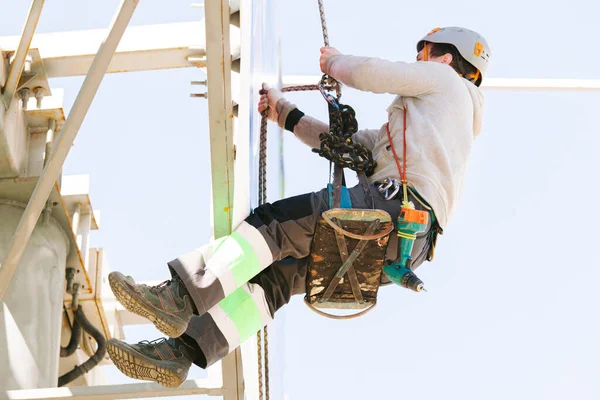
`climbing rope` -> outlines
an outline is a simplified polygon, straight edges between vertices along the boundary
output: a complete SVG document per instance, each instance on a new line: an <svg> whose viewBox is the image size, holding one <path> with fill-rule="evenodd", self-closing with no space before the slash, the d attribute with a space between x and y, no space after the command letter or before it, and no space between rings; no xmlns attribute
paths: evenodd
<svg viewBox="0 0 600 400"><path fill-rule="evenodd" d="M263 329L257 332L258 373L258 382L259 400L269 400L270 396L269 383L268 352L268 330L266 326ZM258 173L259 177L259 197L258 201L259 205L266 203L267 199L266 158L267 160L267 118L268 110L261 112L261 129L259 151L259 169ZM264 376L263 373L263 339L264 341ZM266 94L266 91L261 90L259 94Z"/></svg>
<svg viewBox="0 0 600 400"><path fill-rule="evenodd" d="M263 356L262 349L262 329L257 332L257 344L258 366L258 389L259 395L258 400L264 400L263 375L263 365L262 360Z"/></svg>
<svg viewBox="0 0 600 400"><path fill-rule="evenodd" d="M266 325L264 328L257 333L257 342L258 364L258 384L259 400L269 400L270 398L269 376L268 347L268 329ZM264 359L264 375L263 372L263 357ZM264 355L263 352L263 340L264 342Z"/></svg>
<svg viewBox="0 0 600 400"><path fill-rule="evenodd" d="M323 0L318 0L318 3L321 21L324 43L326 47L329 46L329 40L326 22L324 9Z"/></svg>
<svg viewBox="0 0 600 400"><path fill-rule="evenodd" d="M267 145L267 116L268 110L266 110L261 113L261 131L260 135L259 156L259 169L258 173L259 177L259 194L258 204L261 205L266 203L267 184L266 173ZM265 93L265 91L261 90L261 94Z"/></svg>
<svg viewBox="0 0 600 400"><path fill-rule="evenodd" d="M372 175L377 164L373 159L372 152L360 143L354 143L352 136L357 130L357 124L354 110L349 106L338 103L341 96L341 85L333 78L325 74L318 84L287 87L282 89L282 92L320 90L329 105L329 111L330 127L329 132L319 134L320 148L312 150L341 168L348 168L357 172L364 171L367 176ZM329 39L324 9L323 0L318 0L319 11L325 47L329 47ZM261 138L266 128L266 114L262 113L264 125L261 124ZM336 97L326 93L336 91Z"/></svg>
<svg viewBox="0 0 600 400"><path fill-rule="evenodd" d="M342 168L349 168L359 173L360 181L366 180L364 174L371 175L376 167L371 151L361 144L354 143L351 137L357 131L358 125L355 118L355 113L352 107L338 103L341 96L341 85L333 78L325 74L318 84L294 86L283 88L282 92L319 90L328 103L330 124L329 132L320 134L321 148L312 150L336 165L336 172L334 172L334 182L337 174L341 183ZM259 399L269 400L268 334L267 326L257 333L258 377ZM259 206L267 202L266 160L267 156L267 131L268 109L261 113L261 125L259 151ZM323 0L318 1L323 37L325 46L329 47L329 40L324 9ZM259 95L267 94L266 89L261 89ZM335 92L335 97L327 92ZM263 373L263 358L264 360L264 376Z"/></svg>
<svg viewBox="0 0 600 400"><path fill-rule="evenodd" d="M268 335L268 330L266 325L264 328L264 357L265 363L264 361L265 375L265 389L266 395L264 399L269 400L270 396L269 379L270 374L269 373L269 359L268 354L269 356Z"/></svg>

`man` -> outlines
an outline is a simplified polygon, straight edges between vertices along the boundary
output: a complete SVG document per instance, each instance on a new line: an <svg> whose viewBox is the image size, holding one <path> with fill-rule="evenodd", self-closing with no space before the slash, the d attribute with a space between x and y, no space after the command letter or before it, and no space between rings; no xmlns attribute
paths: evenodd
<svg viewBox="0 0 600 400"><path fill-rule="evenodd" d="M109 280L116 297L128 310L149 319L169 338L130 345L112 338L108 343L108 351L117 368L132 378L155 381L167 387L178 387L185 379L192 362L205 368L222 358L271 321L276 310L288 302L292 295L304 293L307 261L316 224L321 213L329 208L327 188L318 192L293 197L259 207L229 235L182 256L168 263L173 279L155 287L136 284L132 278L116 272L110 273ZM412 254L414 269L432 256L435 233L446 227L454 210L461 191L473 140L481 131L482 95L478 88L487 70L491 52L486 42L478 33L462 28L448 27L434 29L417 44L418 55L415 63L393 62L380 59L345 55L330 47L321 48L320 66L323 72L350 87L375 93L392 93L398 95L388 109L388 120L379 130L360 130L352 138L372 151L377 166L369 181L373 186L387 178L400 178L392 148L402 149L406 130L407 178L410 188L407 200L413 202L417 209L430 211L431 219L426 233L416 239ZM305 115L282 97L278 90L271 89L259 100L258 111L269 110L269 118L293 133L304 143L314 148L319 147L319 134L328 131L328 125ZM389 200L376 190L372 190L374 207L388 212L395 221L399 216L403 193ZM360 186L348 190L354 208L368 208L367 195Z"/></svg>

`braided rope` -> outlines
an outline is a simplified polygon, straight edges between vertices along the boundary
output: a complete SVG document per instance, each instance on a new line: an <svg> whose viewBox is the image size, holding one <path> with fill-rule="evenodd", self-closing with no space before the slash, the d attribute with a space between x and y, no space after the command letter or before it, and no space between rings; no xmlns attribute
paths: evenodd
<svg viewBox="0 0 600 400"><path fill-rule="evenodd" d="M269 383L268 354L268 336L266 325L263 329L257 332L258 373L258 382L259 400L269 400L270 396ZM259 169L258 173L259 177L259 205L265 204L267 200L267 180L266 175L267 147L267 127L268 109L261 113L261 124L259 154ZM264 375L263 372L263 339L264 341ZM266 90L261 90L259 94L266 94Z"/></svg>
<svg viewBox="0 0 600 400"><path fill-rule="evenodd" d="M327 27L326 22L324 9L323 0L318 0L319 9L321 21L324 43L326 47L329 46L329 40Z"/></svg>
<svg viewBox="0 0 600 400"><path fill-rule="evenodd" d="M267 348L268 342L266 339L267 329L265 326L264 331L260 329L257 333L258 372L258 382L259 400L269 399L269 388L267 384L268 380L267 356L268 352ZM268 109L261 113L261 128L260 137L259 160L259 169L258 173L259 177L259 205L266 203L267 197L266 163L267 153L267 125ZM263 347L262 343L264 334L265 342L265 353L264 357L265 361L265 371L266 379L263 374ZM265 384L263 386L263 377L265 380ZM265 93L265 91L261 90L261 94Z"/></svg>
<svg viewBox="0 0 600 400"><path fill-rule="evenodd" d="M261 121L261 124L264 120L265 127L264 131L261 126L260 153L259 155L260 159L259 175L261 176L260 181L262 188L262 193L260 201L260 204L265 204L267 201L267 120L266 115L267 111L263 111L264 116ZM266 326L263 328L264 352L264 363L265 371L264 375L265 383L265 400L269 400L270 396L269 383L269 332ZM259 376L260 381L262 384L262 372ZM262 400L262 393L260 397ZM262 387L260 391L262 392Z"/></svg>
<svg viewBox="0 0 600 400"><path fill-rule="evenodd" d="M337 94L338 100L341 96L341 85L334 79L330 77L326 77L324 80L323 85L320 84L302 85L285 87L281 89L281 92L307 91L321 90L322 88L326 91L336 91L336 96ZM333 81L333 84L328 83L329 79Z"/></svg>
<svg viewBox="0 0 600 400"><path fill-rule="evenodd" d="M258 387L259 395L258 399L260 400L264 399L263 384L263 380L262 349L262 330L257 331L257 342L258 364Z"/></svg>
<svg viewBox="0 0 600 400"><path fill-rule="evenodd" d="M258 371L258 379L259 399L269 400L270 396L269 381L268 346L268 330L266 326L257 333ZM266 163L267 153L267 130L268 110L264 110L261 114L260 147L259 145L259 206L267 202L267 196ZM329 40L324 10L323 0L318 0L319 9L324 41L325 46L329 46ZM319 84L313 85L303 85L283 88L281 92L322 90ZM336 91L338 98L341 96L341 88L338 82L329 77L323 86L324 90ZM263 373L263 339L264 341L264 376ZM262 89L260 94L267 94ZM264 391L263 388L263 377L264 379Z"/></svg>
<svg viewBox="0 0 600 400"><path fill-rule="evenodd" d="M265 389L266 395L265 400L269 400L270 398L269 375L269 359L268 354L269 356L268 335L268 329L266 325L264 328L264 358L265 380Z"/></svg>
<svg viewBox="0 0 600 400"><path fill-rule="evenodd" d="M267 184L266 173L267 145L267 120L268 110L266 110L261 113L261 128L260 137L259 160L259 201L258 199L259 205L266 203Z"/></svg>
<svg viewBox="0 0 600 400"><path fill-rule="evenodd" d="M319 90L319 86L316 84L312 84L314 85L306 85L294 86L286 87L281 89L282 92L303 91Z"/></svg>

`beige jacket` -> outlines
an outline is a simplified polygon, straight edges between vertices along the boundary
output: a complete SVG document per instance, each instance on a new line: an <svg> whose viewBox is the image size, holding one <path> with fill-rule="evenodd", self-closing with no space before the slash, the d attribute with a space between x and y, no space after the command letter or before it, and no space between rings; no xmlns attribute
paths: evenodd
<svg viewBox="0 0 600 400"><path fill-rule="evenodd" d="M390 149L385 124L389 121L392 139L402 166L404 117L404 109L407 108L407 180L432 207L442 228L446 227L455 210L461 192L473 141L481 130L483 97L479 89L470 82L462 78L449 66L434 62L393 62L381 59L343 55L330 57L326 69L327 73L347 86L375 93L389 93L398 95L388 108L388 118L379 129L364 129L354 134L354 139L370 149L378 165L373 175L369 177L370 182L380 181L387 177L400 178L393 154ZM295 127L294 134L304 143L313 148L319 148L319 133L328 131L328 125L309 116L303 116ZM282 127L289 112L294 106L286 102L278 103L279 122Z"/></svg>

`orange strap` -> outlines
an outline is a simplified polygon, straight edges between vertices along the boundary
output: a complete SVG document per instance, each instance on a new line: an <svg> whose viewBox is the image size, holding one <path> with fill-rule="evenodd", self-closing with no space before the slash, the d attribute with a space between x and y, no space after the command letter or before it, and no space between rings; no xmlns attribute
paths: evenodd
<svg viewBox="0 0 600 400"><path fill-rule="evenodd" d="M406 172L407 168L406 129L407 131L407 111L405 107L404 112L404 119L403 142L404 146L403 153L403 169L400 164L391 135L389 127L389 121L386 125L387 134L394 157L400 176L401 180L403 184L407 184Z"/></svg>

